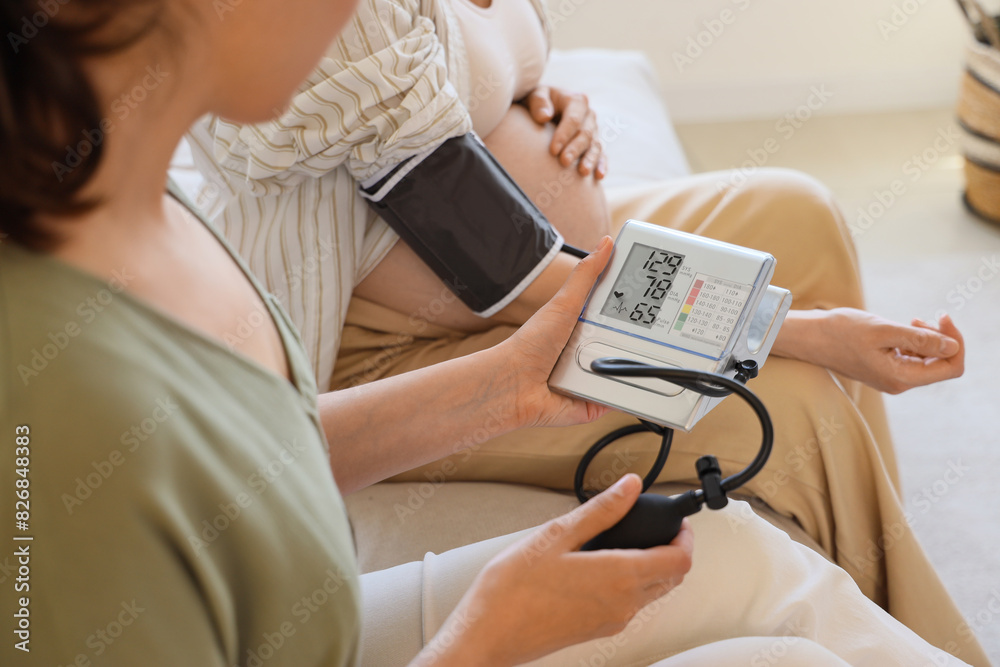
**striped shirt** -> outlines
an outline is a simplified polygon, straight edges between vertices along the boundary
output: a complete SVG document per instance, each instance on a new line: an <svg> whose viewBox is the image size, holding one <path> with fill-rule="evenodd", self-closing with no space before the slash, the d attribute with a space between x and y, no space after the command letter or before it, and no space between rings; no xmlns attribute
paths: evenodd
<svg viewBox="0 0 1000 667"><path fill-rule="evenodd" d="M309 352L320 391L328 387L352 290L381 261L399 237L373 212L359 193L358 183L376 181L404 160L431 152L448 139L474 130L469 114L470 80L462 34L448 0L362 0L353 18L291 101L289 108L276 120L256 125L239 125L213 117L202 119L188 135L195 161L207 180L195 199L289 312ZM544 23L546 17L540 0L529 0Z"/></svg>

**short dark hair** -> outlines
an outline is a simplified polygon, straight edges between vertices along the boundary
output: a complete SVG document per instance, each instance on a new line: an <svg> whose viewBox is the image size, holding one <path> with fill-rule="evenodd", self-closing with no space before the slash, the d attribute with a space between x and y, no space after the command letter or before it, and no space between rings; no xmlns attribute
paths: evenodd
<svg viewBox="0 0 1000 667"><path fill-rule="evenodd" d="M105 111L83 67L84 58L115 54L138 42L159 23L163 0L1 0L0 5L0 147L0 232L29 247L45 247L58 241L51 230L42 229L36 221L37 214L74 215L92 209L99 201L81 199L80 193L96 173L104 153L103 142L85 140L101 127Z"/></svg>

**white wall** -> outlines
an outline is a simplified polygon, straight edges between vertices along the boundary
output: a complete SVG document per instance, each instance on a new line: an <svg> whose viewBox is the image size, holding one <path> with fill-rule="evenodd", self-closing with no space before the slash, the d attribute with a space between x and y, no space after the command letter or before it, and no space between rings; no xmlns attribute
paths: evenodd
<svg viewBox="0 0 1000 667"><path fill-rule="evenodd" d="M548 0L557 48L600 47L639 49L647 54L657 69L674 119L689 122L730 119L780 117L811 101L823 113L848 113L951 105L955 98L964 45L970 33L954 0ZM814 88L833 95L823 103L809 91ZM1000 8L1000 0L985 0L986 7Z"/></svg>

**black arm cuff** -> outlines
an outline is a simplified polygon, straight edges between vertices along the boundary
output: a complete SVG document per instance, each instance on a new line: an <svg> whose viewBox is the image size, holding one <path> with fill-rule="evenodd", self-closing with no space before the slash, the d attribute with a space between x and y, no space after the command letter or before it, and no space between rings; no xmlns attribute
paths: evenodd
<svg viewBox="0 0 1000 667"><path fill-rule="evenodd" d="M558 252L563 243L561 236L475 136L471 133L447 141L421 160L415 158L403 163L378 182L361 189L371 206L466 305L479 315L487 317L502 309L532 282Z"/></svg>

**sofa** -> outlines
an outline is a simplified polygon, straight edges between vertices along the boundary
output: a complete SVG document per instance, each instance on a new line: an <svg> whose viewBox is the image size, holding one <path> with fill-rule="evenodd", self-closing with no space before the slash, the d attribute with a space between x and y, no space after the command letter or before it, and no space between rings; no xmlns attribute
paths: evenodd
<svg viewBox="0 0 1000 667"><path fill-rule="evenodd" d="M367 573L420 559L428 552L440 553L459 546L537 526L572 509L579 503L572 493L515 484L478 482L454 482L430 477L422 482L380 483L344 498L351 519L361 573ZM601 122L601 134L609 158L610 172L605 182L608 188L677 179L691 172L659 92L657 80L649 61L639 52L586 49L552 53L544 81L549 84L586 93ZM775 513L762 500L734 495L748 501L750 508L797 540L821 552L817 544L791 519ZM184 144L178 148L171 175L194 201L201 181ZM665 494L679 493L691 487L675 484L655 485L654 492Z"/></svg>

